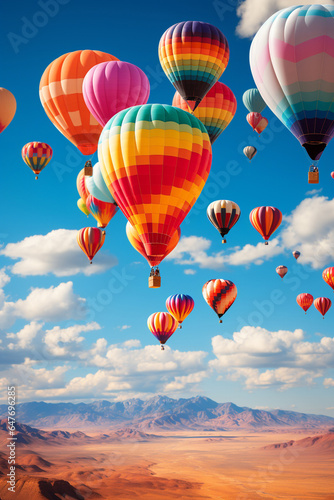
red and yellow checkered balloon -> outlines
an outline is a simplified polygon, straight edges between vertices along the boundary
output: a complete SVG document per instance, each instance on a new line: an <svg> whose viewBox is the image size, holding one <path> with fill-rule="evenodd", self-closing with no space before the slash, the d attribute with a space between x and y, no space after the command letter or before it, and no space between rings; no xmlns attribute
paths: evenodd
<svg viewBox="0 0 334 500"><path fill-rule="evenodd" d="M25 145L22 150L22 157L24 161L31 169L36 175L36 180L38 177L38 175L45 167L50 161L53 153L52 148L48 144L40 142L30 142Z"/></svg>

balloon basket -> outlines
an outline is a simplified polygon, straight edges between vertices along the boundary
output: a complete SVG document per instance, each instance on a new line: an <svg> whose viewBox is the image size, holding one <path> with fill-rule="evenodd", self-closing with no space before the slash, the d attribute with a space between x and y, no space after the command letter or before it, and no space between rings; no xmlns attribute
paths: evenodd
<svg viewBox="0 0 334 500"><path fill-rule="evenodd" d="M318 171L314 172L310 171L308 173L308 183L311 184L318 184L319 182L319 173Z"/></svg>
<svg viewBox="0 0 334 500"><path fill-rule="evenodd" d="M222 240L222 244L225 244L226 243L226 239L224 237Z"/></svg>
<svg viewBox="0 0 334 500"><path fill-rule="evenodd" d="M178 327L180 328L178 329L182 329L182 325L180 323Z"/></svg>
<svg viewBox="0 0 334 500"><path fill-rule="evenodd" d="M165 350L164 346L162 344L161 346L161 350Z"/></svg>
<svg viewBox="0 0 334 500"><path fill-rule="evenodd" d="M148 284L149 288L160 288L161 284L161 276L149 276Z"/></svg>
<svg viewBox="0 0 334 500"><path fill-rule="evenodd" d="M93 168L92 164L90 160L87 160L84 167L84 175L87 176L92 176L93 174Z"/></svg>
<svg viewBox="0 0 334 500"><path fill-rule="evenodd" d="M265 245L268 245L268 241L265 241Z"/></svg>
<svg viewBox="0 0 334 500"><path fill-rule="evenodd" d="M222 323L222 320L220 318L219 323Z"/></svg>
<svg viewBox="0 0 334 500"><path fill-rule="evenodd" d="M38 175L36 175L35 178L35 180L38 180Z"/></svg>

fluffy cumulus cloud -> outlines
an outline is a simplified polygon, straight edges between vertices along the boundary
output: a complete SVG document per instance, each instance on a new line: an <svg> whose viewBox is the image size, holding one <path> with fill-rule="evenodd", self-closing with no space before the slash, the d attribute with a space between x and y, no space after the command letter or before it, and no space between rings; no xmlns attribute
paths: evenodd
<svg viewBox="0 0 334 500"><path fill-rule="evenodd" d="M315 269L319 269L330 263L334 258L334 199L329 199L324 196L317 196L304 199L285 219L287 226L282 232L281 237L284 246L292 250L297 249L301 252L300 264L309 264Z"/></svg>
<svg viewBox="0 0 334 500"><path fill-rule="evenodd" d="M85 308L86 299L80 297L73 292L73 282L60 283L57 287L43 288L33 288L25 299L20 299L15 302L7 301L3 301L0 311L0 328L6 328L14 324L17 318L22 318L31 321L56 321L72 319L82 319L86 314L86 306Z"/></svg>
<svg viewBox="0 0 334 500"><path fill-rule="evenodd" d="M167 258L180 265L197 265L201 268L210 269L220 269L225 266L230 265L249 265L252 263L259 265L284 251L280 245L278 239L273 239L269 247L265 246L262 241L255 246L248 244L243 247L235 247L226 252L209 253L212 242L204 237L192 236L187 237L182 237L178 245ZM194 270L185 270L185 274L194 274Z"/></svg>
<svg viewBox="0 0 334 500"><path fill-rule="evenodd" d="M324 337L318 342L309 342L305 340L305 335L302 330L288 331L283 330L272 332L260 327L245 326L239 332L235 332L232 339L227 339L220 335L212 338L213 353L217 358L209 362L210 367L218 372L224 372L233 380L244 379L246 388L250 389L258 387L266 388L273 386L284 389L300 385L313 383L316 378L323 376L324 370L334 368L334 338Z"/></svg>
<svg viewBox="0 0 334 500"><path fill-rule="evenodd" d="M317 3L322 4L334 4L333 0L326 0L315 2L312 0L304 0L300 2L293 0L243 0L237 8L237 14L240 18L240 20L236 30L239 36L244 37L252 37L266 20L273 14L279 10L288 7L296 5Z"/></svg>
<svg viewBox="0 0 334 500"><path fill-rule="evenodd" d="M36 235L28 237L16 243L9 243L1 250L0 254L18 261L11 268L12 273L23 276L31 276L53 274L57 276L67 276L82 273L86 275L90 275L94 273L100 273L117 264L117 260L114 256L103 253L99 253L99 258L94 262L94 266L90 266L87 258L78 245L76 240L77 230L57 229L45 235Z"/></svg>

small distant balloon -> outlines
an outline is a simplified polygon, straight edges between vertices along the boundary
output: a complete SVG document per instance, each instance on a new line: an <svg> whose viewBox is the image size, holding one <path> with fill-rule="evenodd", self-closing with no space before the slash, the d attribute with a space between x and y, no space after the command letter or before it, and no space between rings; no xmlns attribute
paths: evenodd
<svg viewBox="0 0 334 500"><path fill-rule="evenodd" d="M164 350L164 345L166 342L176 330L178 325L178 321L170 314L166 312L157 312L150 315L147 321L148 328L161 344L161 349Z"/></svg>
<svg viewBox="0 0 334 500"><path fill-rule="evenodd" d="M250 112L255 112L260 113L265 109L266 105L266 104L257 88L253 88L244 92L242 99L245 106L248 110Z"/></svg>
<svg viewBox="0 0 334 500"><path fill-rule="evenodd" d="M298 295L296 299L297 303L305 312L310 308L313 303L313 297L311 294L307 293L302 293Z"/></svg>
<svg viewBox="0 0 334 500"><path fill-rule="evenodd" d="M96 254L100 249L103 245L105 240L105 231L98 228L92 227L87 227L78 231L77 236L77 241L79 245L82 250L86 255L92 265L92 260Z"/></svg>
<svg viewBox="0 0 334 500"><path fill-rule="evenodd" d="M283 279L286 274L287 274L288 270L289 269L285 266L281 265L282 266L278 266L276 269L277 274Z"/></svg>
<svg viewBox="0 0 334 500"><path fill-rule="evenodd" d="M292 253L296 260L300 257L301 253L298 251L293 251Z"/></svg>
<svg viewBox="0 0 334 500"><path fill-rule="evenodd" d="M240 215L240 209L238 205L234 202L229 200L218 200L211 203L207 208L207 216L212 225L218 230L223 239L221 243L226 243L225 236L236 223L239 219Z"/></svg>
<svg viewBox="0 0 334 500"><path fill-rule="evenodd" d="M53 153L52 149L48 144L40 142L30 142L23 147L22 152L22 157L24 161L31 169L36 175L35 179L37 180L39 174L47 165L50 161Z"/></svg>
<svg viewBox="0 0 334 500"><path fill-rule="evenodd" d="M334 171L332 173L331 171L331 176L334 180Z"/></svg>
<svg viewBox="0 0 334 500"><path fill-rule="evenodd" d="M323 319L326 313L327 313L331 306L331 301L329 298L323 297L321 297L314 300L314 305L315 307L320 313L323 317Z"/></svg>
<svg viewBox="0 0 334 500"><path fill-rule="evenodd" d="M253 146L246 146L243 150L244 155L251 161L253 159L257 152L257 149Z"/></svg>

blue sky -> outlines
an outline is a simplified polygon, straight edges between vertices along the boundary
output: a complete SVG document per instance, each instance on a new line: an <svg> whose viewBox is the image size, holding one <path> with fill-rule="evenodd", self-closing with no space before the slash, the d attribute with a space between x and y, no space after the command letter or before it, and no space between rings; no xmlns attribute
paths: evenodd
<svg viewBox="0 0 334 500"><path fill-rule="evenodd" d="M332 339L334 308L324 318L312 307L306 316L296 303L296 294L305 292L332 298L333 291L322 281L321 270L334 263L334 210L332 170L333 145L329 145L320 163L320 185L314 186L307 184L308 157L294 137L281 125L268 108L263 113L269 120L269 128L259 137L244 120L247 112L241 101L243 92L254 85L248 62L250 40L235 32L239 23L252 32L271 12L259 12L250 19L236 14L236 1L208 3L172 0L164 4L128 2L53 0L53 14L41 15L43 1L7 3L2 8L2 61L1 84L15 95L18 108L14 120L2 135L2 174L1 191L4 208L1 227L0 283L3 287L0 303L1 340L1 385L19 384L21 400L71 400L143 398L163 393L175 398L203 394L221 402L228 400L253 407L278 407L332 415L334 346ZM139 66L149 77L151 88L149 102L171 103L174 89L160 67L157 48L161 35L172 24L189 19L205 21L216 25L227 37L230 47L230 60L221 80L233 90L238 102L237 112L232 122L213 146L213 161L210 176L200 198L181 227L183 237L174 256L161 264L162 286L158 291L147 288L148 264L127 242L124 215L119 212L108 226L105 245L91 265L76 247L74 231L86 225L95 225L93 217L87 219L77 208L76 178L86 159L62 136L46 116L39 99L38 91L41 75L50 62L66 52L87 48L101 50ZM172 293L188 293L195 299L195 309L168 343L170 348L163 353L146 326L147 317L153 312L165 310L165 300ZM203 283L212 278L230 279L237 285L238 297L221 324L201 295ZM216 199L229 199L239 203L242 216L227 238L228 243L222 248L220 236L206 219L206 206ZM284 221L267 248L249 221L249 212L259 205L272 205L282 210ZM54 158L37 180L21 158L22 145L35 140L47 142L53 147ZM244 145L255 145L259 152L250 165L242 153ZM275 272L277 265L288 265L289 273L282 281ZM290 252L298 248L303 254L297 263ZM257 0L246 0L246 6L256 8ZM274 13L277 1L267 3Z"/></svg>

